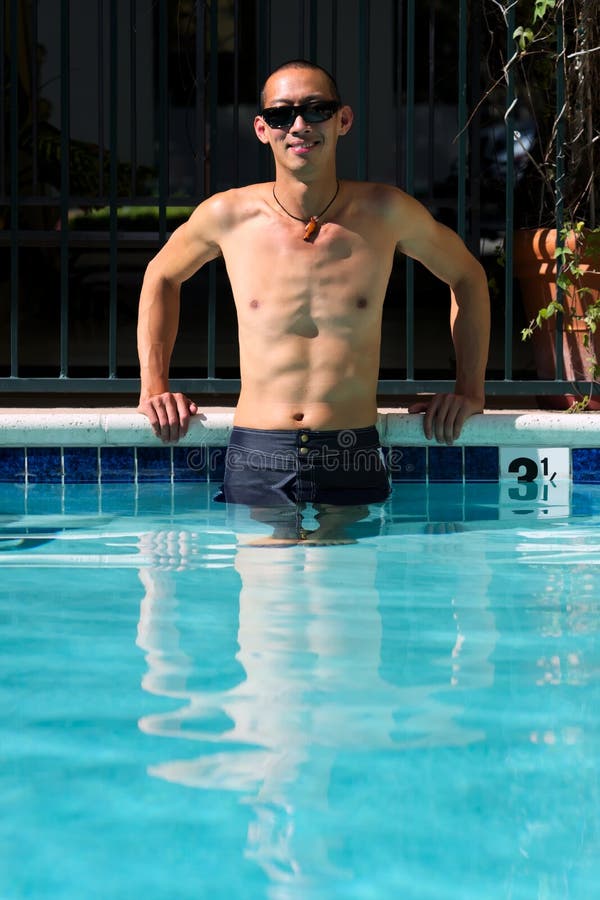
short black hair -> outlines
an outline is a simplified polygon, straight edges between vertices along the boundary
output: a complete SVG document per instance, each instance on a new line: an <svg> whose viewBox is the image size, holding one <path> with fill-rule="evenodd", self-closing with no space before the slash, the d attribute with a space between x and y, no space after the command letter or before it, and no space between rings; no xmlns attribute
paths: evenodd
<svg viewBox="0 0 600 900"><path fill-rule="evenodd" d="M262 86L260 94L260 100L261 108L264 108L264 100L266 84L270 77L278 72L289 68L308 69L319 71L325 75L332 91L333 98L341 105L342 101L339 89L335 79L331 73L323 67L306 59L299 58L289 60L279 65L269 73Z"/></svg>

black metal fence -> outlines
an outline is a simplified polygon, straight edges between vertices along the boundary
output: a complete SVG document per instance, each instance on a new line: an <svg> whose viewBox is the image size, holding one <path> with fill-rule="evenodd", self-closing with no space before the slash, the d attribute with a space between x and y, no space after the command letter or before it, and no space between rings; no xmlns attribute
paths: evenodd
<svg viewBox="0 0 600 900"><path fill-rule="evenodd" d="M487 93L485 59L493 50L484 3L401 0L211 0L2 0L0 20L0 119L4 125L0 152L0 391L6 394L136 392L138 383L135 338L137 301L145 264L200 200L217 190L271 178L268 152L255 139L252 126L260 86L271 68L289 58L310 57L332 71L356 117L352 132L340 145L340 176L395 183L421 199L437 217L456 229L485 265L492 285L493 327L487 394L554 393L564 387L563 381L537 381L530 347L519 340L523 316L515 299L512 272L513 197L527 122L513 104L511 79ZM400 395L449 387L454 377L446 291L421 267L399 257L394 267L385 306L380 391ZM183 286L181 329L173 359L173 380L182 390L212 394L236 392L239 381L234 307L223 266L215 261ZM508 11L502 39L510 55L515 8Z"/></svg>

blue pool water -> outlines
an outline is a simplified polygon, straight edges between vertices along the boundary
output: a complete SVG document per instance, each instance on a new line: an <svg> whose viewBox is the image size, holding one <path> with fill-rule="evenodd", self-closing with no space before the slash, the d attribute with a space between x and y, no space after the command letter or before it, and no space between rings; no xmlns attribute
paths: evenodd
<svg viewBox="0 0 600 900"><path fill-rule="evenodd" d="M207 485L114 485L1 486L0 492L0 897L63 900L130 898L146 900L368 898L470 898L594 898L600 883L600 488L564 488L555 505L516 498L497 485L398 485L388 506L355 526L356 545L264 549L247 543L262 526L211 501Z"/></svg>

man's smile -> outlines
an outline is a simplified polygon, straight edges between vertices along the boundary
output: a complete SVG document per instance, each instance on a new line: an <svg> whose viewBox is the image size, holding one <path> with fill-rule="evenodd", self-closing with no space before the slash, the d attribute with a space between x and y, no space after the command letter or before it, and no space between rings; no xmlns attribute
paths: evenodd
<svg viewBox="0 0 600 900"><path fill-rule="evenodd" d="M318 140L314 140L308 141L297 142L293 144L289 145L290 149L295 153L299 155L303 155L309 152L320 143Z"/></svg>

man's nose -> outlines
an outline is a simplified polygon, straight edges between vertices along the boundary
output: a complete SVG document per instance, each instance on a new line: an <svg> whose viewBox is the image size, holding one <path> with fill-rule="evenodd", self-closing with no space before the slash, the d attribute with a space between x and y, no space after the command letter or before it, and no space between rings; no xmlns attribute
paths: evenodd
<svg viewBox="0 0 600 900"><path fill-rule="evenodd" d="M310 127L310 123L306 122L301 113L298 113L294 121L291 126L291 131L304 130Z"/></svg>

